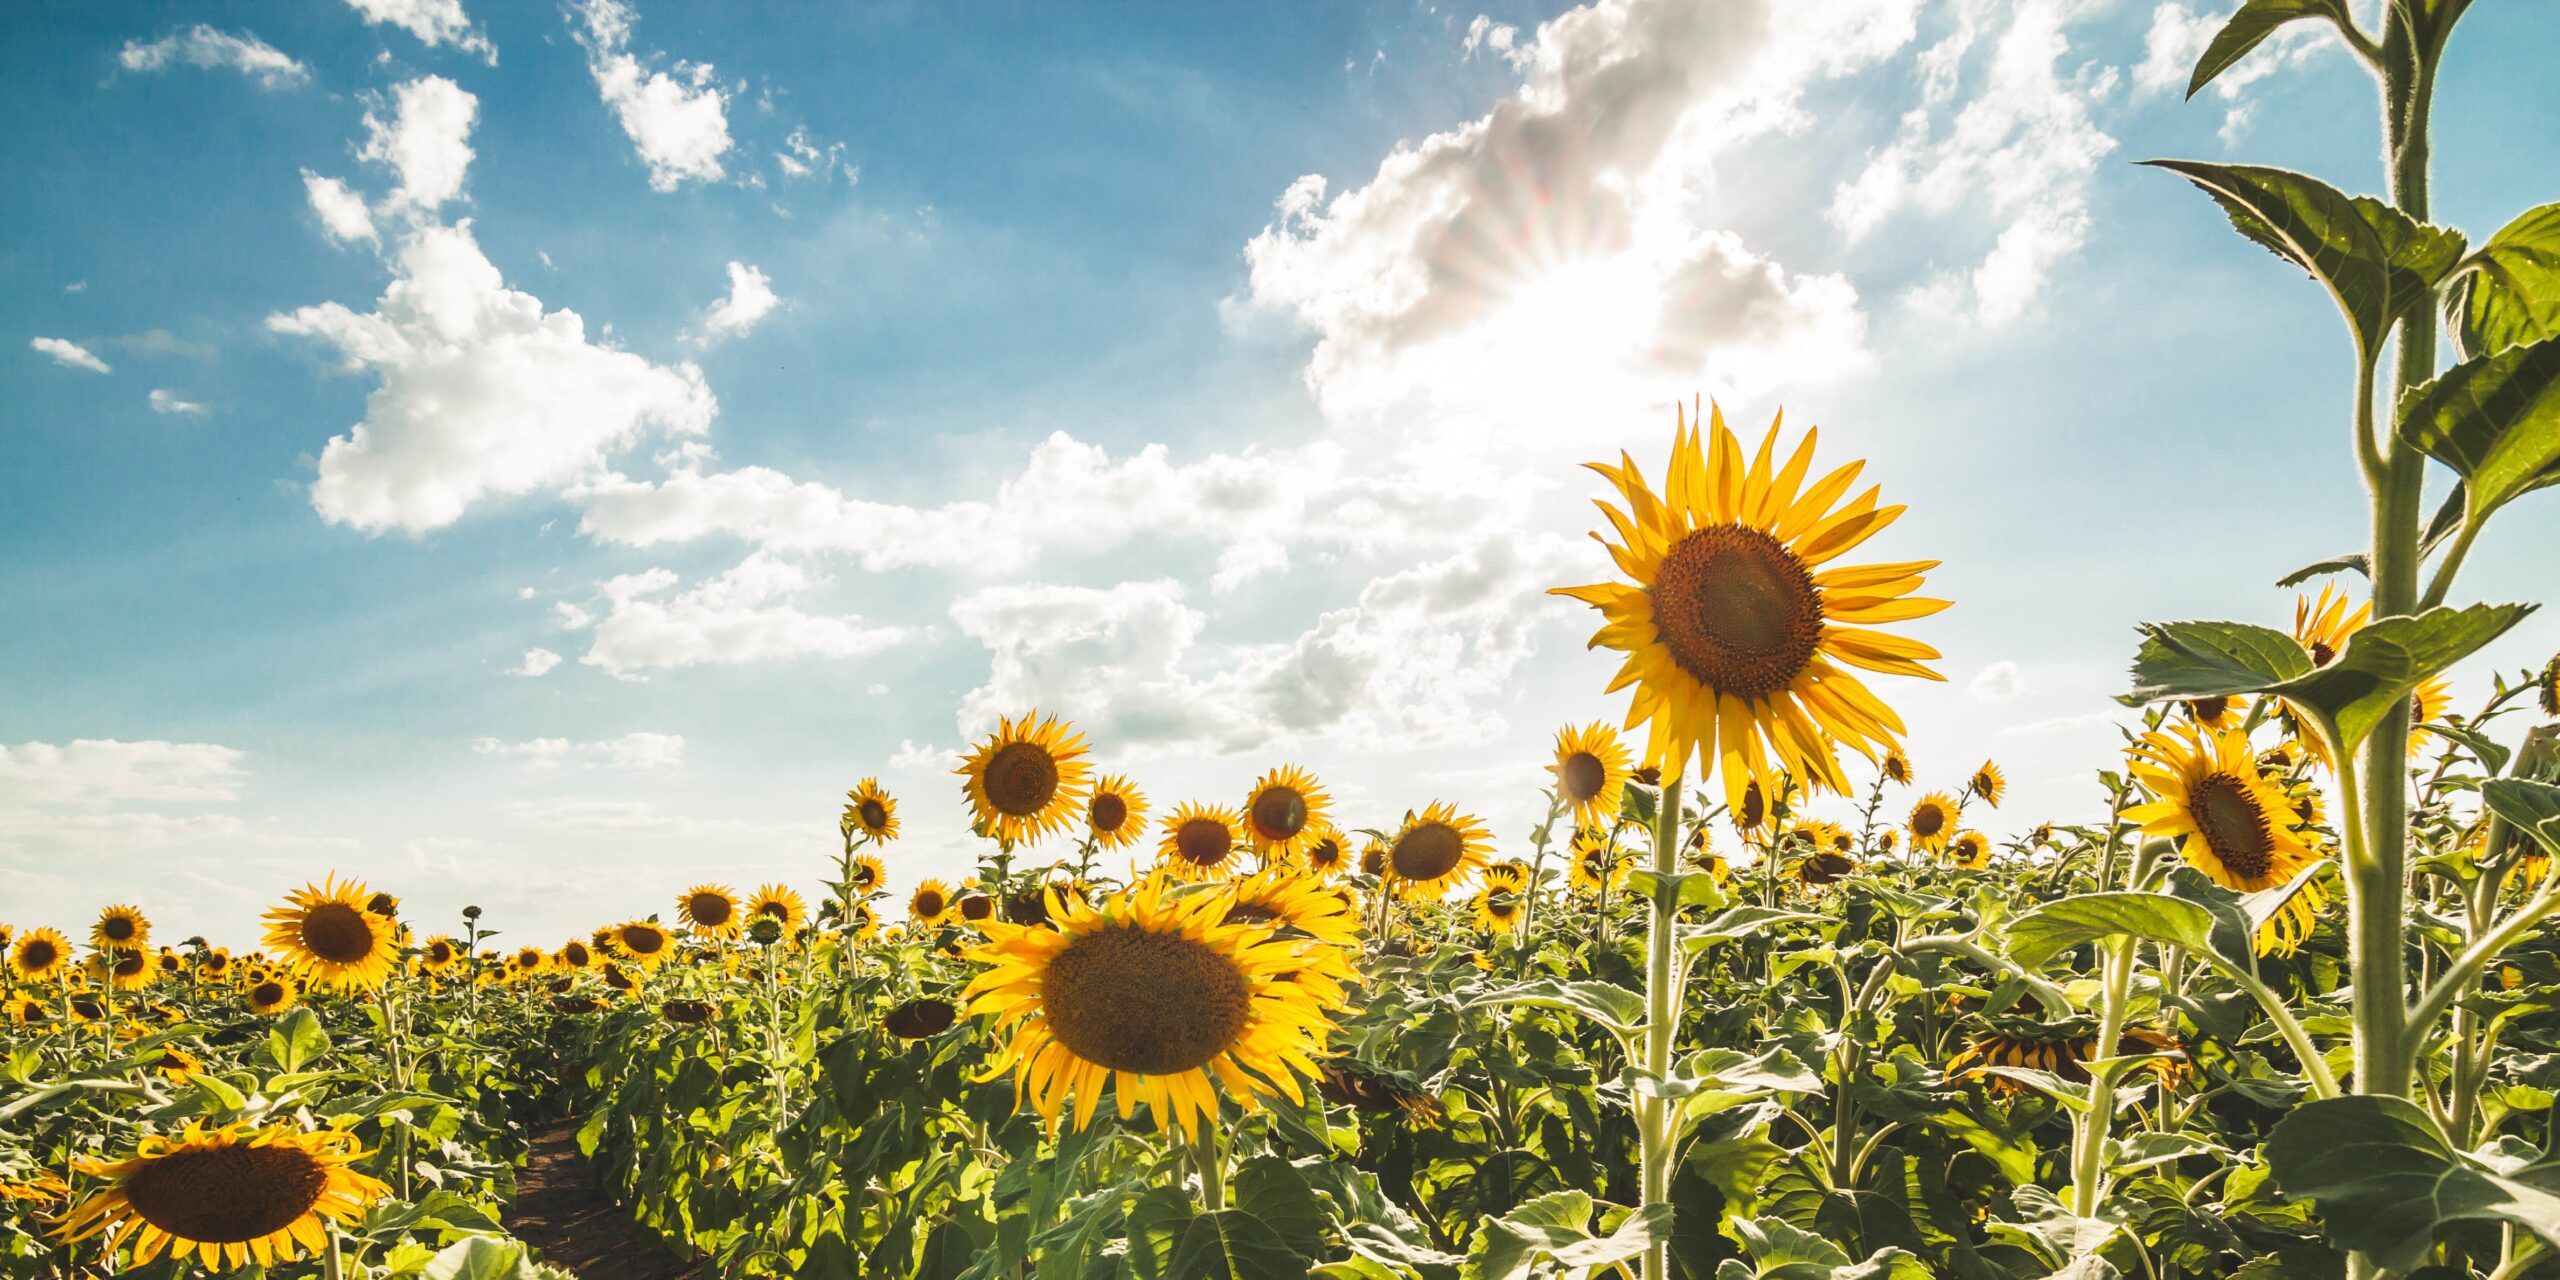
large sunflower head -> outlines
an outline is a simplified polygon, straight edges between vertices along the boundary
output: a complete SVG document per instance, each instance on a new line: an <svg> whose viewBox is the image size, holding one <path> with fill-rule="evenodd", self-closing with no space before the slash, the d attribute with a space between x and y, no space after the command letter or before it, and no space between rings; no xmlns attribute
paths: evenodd
<svg viewBox="0 0 2560 1280"><path fill-rule="evenodd" d="M1239 815L1233 810L1186 801L1162 820L1157 869L1179 880L1198 882L1228 878L1236 866L1243 845Z"/></svg>
<svg viewBox="0 0 2560 1280"><path fill-rule="evenodd" d="M337 881L333 874L318 885L307 885L289 896L286 903L266 913L265 945L276 950L308 986L320 988L378 989L389 975L397 950L394 922L366 908L371 893L359 881Z"/></svg>
<svg viewBox="0 0 2560 1280"><path fill-rule="evenodd" d="M1089 767L1084 740L1058 718L1043 718L1035 710L1018 719L1002 719L998 731L977 745L958 772L964 777L966 793L980 831L1010 845L1035 841L1068 821L1086 795Z"/></svg>
<svg viewBox="0 0 2560 1280"><path fill-rule="evenodd" d="M1606 823L1616 818L1625 784L1630 774L1628 753L1616 734L1602 721L1580 726L1567 726L1558 732L1550 771L1554 776L1559 800L1570 808L1576 822L1586 824Z"/></svg>
<svg viewBox="0 0 2560 1280"><path fill-rule="evenodd" d="M884 789L876 778L866 777L847 795L848 801L841 820L842 830L848 835L859 833L876 843L895 839L898 833L895 798Z"/></svg>
<svg viewBox="0 0 2560 1280"><path fill-rule="evenodd" d="M1299 855L1297 864L1320 879L1329 879L1347 870L1353 861L1344 833L1330 823L1324 823L1315 832L1315 837Z"/></svg>
<svg viewBox="0 0 2560 1280"><path fill-rule="evenodd" d="M136 907L129 905L112 905L103 909L94 926L91 937L92 945L103 948L140 949L148 943L151 929L149 921Z"/></svg>
<svg viewBox="0 0 2560 1280"><path fill-rule="evenodd" d="M182 1261L192 1257L208 1270L230 1272L255 1261L264 1267L326 1252L330 1224L351 1225L370 1205L391 1195L389 1186L350 1167L365 1153L353 1134L340 1131L304 1132L286 1125L233 1125L210 1130L192 1122L179 1135L142 1137L132 1158L111 1162L83 1159L75 1162L82 1173L113 1180L64 1214L56 1235L73 1244L117 1228L132 1246L132 1264L142 1266L166 1253Z"/></svg>
<svg viewBox="0 0 2560 1280"><path fill-rule="evenodd" d="M910 897L908 908L910 918L920 925L937 925L950 915L954 906L953 896L948 886L938 879L929 878L919 882Z"/></svg>
<svg viewBox="0 0 2560 1280"><path fill-rule="evenodd" d="M806 910L804 899L788 886L777 883L769 883L760 886L746 907L747 915L756 918L770 918L778 921L787 932L798 929Z"/></svg>
<svg viewBox="0 0 2560 1280"><path fill-rule="evenodd" d="M1101 777L1095 783L1085 805L1089 835L1098 849L1125 849L1139 840L1144 832L1144 818L1148 805L1143 793L1124 775L1112 774Z"/></svg>
<svg viewBox="0 0 2560 1280"><path fill-rule="evenodd" d="M1986 760L1972 775L1967 784L1967 788L1973 796L1982 800L1994 809L1998 807L2005 795L2005 776L1995 761Z"/></svg>
<svg viewBox="0 0 2560 1280"><path fill-rule="evenodd" d="M1490 833L1473 815L1464 815L1445 802L1435 801L1419 813L1410 814L1388 847L1386 877L1406 895L1437 901L1456 882L1484 864L1489 854Z"/></svg>
<svg viewBox="0 0 2560 1280"><path fill-rule="evenodd" d="M22 932L8 950L9 968L19 981L37 985L54 979L67 972L72 957L72 946L62 934L51 928L37 927Z"/></svg>
<svg viewBox="0 0 2560 1280"><path fill-rule="evenodd" d="M613 927L611 931L611 947L617 955L646 969L655 968L669 958L673 945L673 938L665 928L654 921L634 920Z"/></svg>
<svg viewBox="0 0 2560 1280"><path fill-rule="evenodd" d="M1326 819L1330 798L1308 771L1296 766L1285 766L1271 770L1253 785L1240 814L1240 827L1250 847L1269 860L1291 860L1313 841Z"/></svg>
<svg viewBox="0 0 2560 1280"><path fill-rule="evenodd" d="M2256 892L2285 884L2318 857L2304 839L2299 818L2282 790L2261 771L2244 737L2181 723L2145 734L2131 750L2131 772L2155 799L2125 809L2125 819L2142 824L2144 834L2180 839L2184 858L2223 886L2242 892Z"/></svg>
<svg viewBox="0 0 2560 1280"><path fill-rule="evenodd" d="M1930 792L1915 803L1905 823L1915 853L1933 853L1943 850L1953 836L1958 807L1952 797L1943 792Z"/></svg>
<svg viewBox="0 0 2560 1280"><path fill-rule="evenodd" d="M1161 1128L1189 1135L1217 1121L1221 1089L1248 1109L1272 1094L1303 1102L1301 1079L1317 1075L1335 1008L1325 984L1296 981L1326 949L1276 936L1272 923L1227 922L1230 895L1213 891L1174 896L1165 882L1153 879L1093 904L1062 899L1048 928L989 922L987 941L969 950L969 958L988 967L967 986L968 1013L992 1018L1004 1046L989 1065L990 1074L1013 1072L1020 1102L1055 1125L1073 1101L1072 1126L1090 1123L1107 1085L1124 1120L1144 1104Z"/></svg>
<svg viewBox="0 0 2560 1280"><path fill-rule="evenodd" d="M1557 589L1600 609L1606 621L1590 642L1629 655L1609 689L1638 688L1626 725L1650 724L1644 760L1669 771L1696 757L1702 770L1722 773L1728 807L1738 809L1746 782L1782 769L1811 786L1846 791L1834 742L1872 759L1904 732L1900 719L1847 668L1939 679L1923 662L1939 656L1934 648L1872 627L1924 617L1947 603L1913 595L1933 561L1841 566L1832 562L1896 520L1903 508L1878 506L1874 487L1844 502L1864 463L1853 463L1809 481L1816 432L1779 461L1776 421L1749 462L1718 408L1702 433L1682 415L1662 492L1657 496L1630 458L1591 466L1615 485L1625 505L1599 504L1619 540L1601 542L1632 581Z"/></svg>
<svg viewBox="0 0 2560 1280"><path fill-rule="evenodd" d="M685 925L702 935L725 939L737 936L745 924L735 893L726 886L705 883L696 885L680 896L677 901L679 917Z"/></svg>

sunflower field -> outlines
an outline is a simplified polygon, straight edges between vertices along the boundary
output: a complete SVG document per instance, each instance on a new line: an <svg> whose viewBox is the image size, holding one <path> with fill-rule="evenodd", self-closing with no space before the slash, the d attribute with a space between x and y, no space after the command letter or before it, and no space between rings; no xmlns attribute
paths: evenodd
<svg viewBox="0 0 2560 1280"><path fill-rule="evenodd" d="M1664 465L1602 460L1589 580L1555 587L1622 663L1585 722L1556 732L1542 824L1495 832L1459 797L1412 797L1403 812L1349 812L1304 768L1273 766L1239 794L1173 802L1102 766L1112 749L1033 709L1003 720L956 767L981 853L966 878L895 883L882 855L901 835L898 797L865 779L844 798L842 854L804 886L669 883L661 912L535 943L480 915L412 920L392 887L337 879L282 889L259 937L178 940L154 931L148 901L108 905L90 922L0 926L0 1271L12 1276L567 1277L512 1231L520 1173L538 1136L571 1133L584 1175L658 1260L723 1277L1200 1278L1829 1280L2560 1276L2560 664L2500 672L2465 663L2535 606L2456 603L2459 567L2495 514L2560 477L2560 204L2532 209L2480 242L2428 221L2428 133L2436 66L2464 0L2389 0L2373 29L2331 0L2248 0L2195 67L2196 90L2288 23L2322 24L2371 68L2382 98L2389 191L2366 198L2272 167L2159 160L2336 301L2353 359L2347 437L2371 503L2363 547L2283 579L2291 623L2159 622L2134 638L2123 756L2097 772L2080 822L2011 822L2001 766L1908 759L1895 686L1940 677L1905 625L1949 606L1924 592L1934 562L1877 560L1866 546L1903 511L1811 429L1737 427L1714 405L1679 412Z"/></svg>

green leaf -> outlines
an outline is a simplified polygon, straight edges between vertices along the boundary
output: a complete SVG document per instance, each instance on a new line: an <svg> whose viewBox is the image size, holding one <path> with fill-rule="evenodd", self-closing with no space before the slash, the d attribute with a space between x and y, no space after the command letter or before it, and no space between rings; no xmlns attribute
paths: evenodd
<svg viewBox="0 0 2560 1280"><path fill-rule="evenodd" d="M2544 339L2469 360L2409 391L2401 401L2397 430L2403 440L2449 466L2464 477L2468 517L2474 524L2515 496L2560 481L2560 339Z"/></svg>
<svg viewBox="0 0 2560 1280"><path fill-rule="evenodd" d="M1265 1154L1248 1160L1235 1170L1229 1181L1230 1198L1239 1205L1247 1206L1293 1250L1310 1257L1322 1251L1325 1208L1299 1169L1282 1156Z"/></svg>
<svg viewBox="0 0 2560 1280"><path fill-rule="evenodd" d="M2128 699L2137 704L2179 698L2196 698L2261 692L2314 670L2309 653L2287 633L2249 623L2190 621L2142 625L2143 641L2133 665L2134 688Z"/></svg>
<svg viewBox="0 0 2560 1280"><path fill-rule="evenodd" d="M2127 699L2136 703L2252 693L2275 693L2332 729L2333 747L2352 753L2387 712L2426 679L2447 669L2510 629L2536 606L2511 604L2431 609L2419 615L2382 618L2355 632L2330 665L2314 668L2309 654L2286 633L2250 624L2223 622L2145 624L2133 671L2135 687Z"/></svg>
<svg viewBox="0 0 2560 1280"><path fill-rule="evenodd" d="M2391 206L2369 197L2351 197L2312 178L2277 168L2157 159L2145 163L2183 175L2218 201L2238 231L2307 271L2328 289L2357 340L2361 367L2371 367L2392 325L2411 310L2431 302L2436 288L2461 257L2464 245L2459 232L2418 223Z"/></svg>
<svg viewBox="0 0 2560 1280"><path fill-rule="evenodd" d="M1639 869L1629 872L1627 883L1630 894L1636 898L1668 899L1668 905L1674 909L1685 907L1719 908L1725 905L1727 897L1712 873L1703 871L1675 873L1666 877L1650 870Z"/></svg>
<svg viewBox="0 0 2560 1280"><path fill-rule="evenodd" d="M1308 1260L1291 1248L1269 1224L1247 1210L1231 1209L1192 1217L1175 1244L1166 1272L1168 1280L1299 1280L1307 1274Z"/></svg>
<svg viewBox="0 0 2560 1280"><path fill-rule="evenodd" d="M2473 1220L2504 1221L2560 1244L2560 1169L2545 1165L2500 1170L2451 1148L2421 1109L2395 1096L2351 1095L2303 1103L2275 1125L2263 1147L2267 1163L2287 1196L2316 1202L2326 1240L2340 1249L2365 1253L2387 1269L2412 1272L2427 1260L2440 1224Z"/></svg>
<svg viewBox="0 0 2560 1280"><path fill-rule="evenodd" d="M529 1258L526 1246L520 1243L484 1237L471 1237L457 1242L437 1253L419 1273L420 1280L539 1280L539 1275Z"/></svg>
<svg viewBox="0 0 2560 1280"><path fill-rule="evenodd" d="M2560 337L2560 202L2532 208L2502 228L2465 261L2446 302L2448 317L2453 321L2466 356L2494 353L2515 345Z"/></svg>
<svg viewBox="0 0 2560 1280"><path fill-rule="evenodd" d="M1516 1005L1561 1009L1585 1015L1622 1037L1630 1035L1644 1023L1646 1010L1644 998L1636 992L1604 982L1542 979L1489 993L1470 1002L1469 1008Z"/></svg>
<svg viewBox="0 0 2560 1280"><path fill-rule="evenodd" d="M2127 935L2200 952L2213 951L2214 916L2205 906L2169 894L2131 891L2110 891L2065 897L2036 907L2009 923L2007 954L2032 971L2066 950L2104 938Z"/></svg>
<svg viewBox="0 0 2560 1280"><path fill-rule="evenodd" d="M268 1050L283 1073L300 1072L327 1053L331 1042L314 1011L307 1006L295 1008L269 1030Z"/></svg>
<svg viewBox="0 0 2560 1280"><path fill-rule="evenodd" d="M2194 68L2185 96L2191 99L2230 66L2235 65L2283 25L2306 18L2345 20L2339 0L2248 0L2214 35Z"/></svg>
<svg viewBox="0 0 2560 1280"><path fill-rule="evenodd" d="M1485 1223L1472 1259L1482 1280L1526 1280L1540 1259L1551 1259L1577 1275L1642 1254L1658 1235L1667 1238L1670 1225L1669 1206L1653 1205L1629 1214L1609 1235L1595 1235L1590 1228L1594 1202L1585 1192L1571 1190L1548 1193L1524 1202L1507 1215Z"/></svg>
<svg viewBox="0 0 2560 1280"><path fill-rule="evenodd" d="M1814 914L1756 905L1739 905L1722 912L1700 925L1683 927L1678 930L1678 944L1694 955L1717 943L1738 940L1784 924L1821 921L1823 917Z"/></svg>
<svg viewBox="0 0 2560 1280"><path fill-rule="evenodd" d="M2549 853L2560 854L2560 785L2515 777L2489 780L2482 787L2483 800L2490 809L2518 830L2531 834Z"/></svg>
<svg viewBox="0 0 2560 1280"><path fill-rule="evenodd" d="M1903 1248L1882 1248L1862 1262L1854 1261L1837 1245L1774 1216L1732 1220L1729 1227L1750 1254L1750 1263L1729 1259L1718 1268L1716 1280L1929 1280L1933 1273Z"/></svg>

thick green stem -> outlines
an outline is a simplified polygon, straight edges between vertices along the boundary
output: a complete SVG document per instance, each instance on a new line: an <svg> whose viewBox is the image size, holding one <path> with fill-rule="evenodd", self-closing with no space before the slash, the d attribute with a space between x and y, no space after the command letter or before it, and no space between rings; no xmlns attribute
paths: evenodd
<svg viewBox="0 0 2560 1280"><path fill-rule="evenodd" d="M1677 871L1681 836L1682 780L1677 771L1669 771L1663 781L1652 836L1652 870L1657 879L1648 933L1647 1016L1643 1042L1643 1067L1652 1086L1638 1093L1642 1204L1668 1206L1673 1166L1672 1106L1657 1086L1668 1077L1682 1002L1674 959L1676 951L1677 897L1669 888ZM1658 1236L1645 1254L1644 1280L1673 1280L1667 1238Z"/></svg>
<svg viewBox="0 0 2560 1280"><path fill-rule="evenodd" d="M2120 1071L2111 1065L2092 1071L2089 1111L2077 1117L2074 1137L2071 1206L2074 1216L2091 1219L2097 1215L2104 1188L2104 1155L2114 1112L2114 1087ZM2121 935L2102 943L2102 989L2099 1026L2093 1056L2102 1060L2115 1058L2121 1045L2133 965L2134 939Z"/></svg>
<svg viewBox="0 0 2560 1280"><path fill-rule="evenodd" d="M1217 1125L1213 1119L1199 1125L1189 1140L1189 1148L1201 1182L1201 1202L1203 1213L1216 1213L1225 1209L1225 1179Z"/></svg>

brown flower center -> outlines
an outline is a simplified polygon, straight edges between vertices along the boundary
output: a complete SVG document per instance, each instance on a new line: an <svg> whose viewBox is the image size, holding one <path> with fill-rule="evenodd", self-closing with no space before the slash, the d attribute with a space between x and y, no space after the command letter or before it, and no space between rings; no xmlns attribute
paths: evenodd
<svg viewBox="0 0 2560 1280"><path fill-rule="evenodd" d="M1746 784L1741 812L1736 817L1737 825L1746 830L1758 829L1766 819L1766 801L1756 779Z"/></svg>
<svg viewBox="0 0 2560 1280"><path fill-rule="evenodd" d="M246 1243L282 1231L317 1205L327 1187L327 1171L311 1154L296 1147L234 1145L204 1149L185 1149L147 1160L124 1179L121 1187L135 1212L154 1227L180 1240L216 1244Z"/></svg>
<svg viewBox="0 0 2560 1280"><path fill-rule="evenodd" d="M1004 815L1016 818L1030 817L1044 809L1056 794L1060 780L1058 765L1046 747L1030 742L1012 742L995 751L983 769L982 786L990 805Z"/></svg>
<svg viewBox="0 0 2560 1280"><path fill-rule="evenodd" d="M1135 928L1110 928L1076 938L1050 961L1042 985L1042 1009L1054 1036L1079 1057L1109 1069L1152 1075L1176 1074L1202 1067L1233 1045L1247 1026L1252 988L1232 959L1194 939Z"/></svg>
<svg viewBox="0 0 2560 1280"><path fill-rule="evenodd" d="M1699 529L1683 538L1665 557L1651 586L1656 628L1677 665L1707 688L1747 700L1767 698L1788 688L1812 661L1823 635L1823 601L1804 563L1770 534L1736 523Z"/></svg>
<svg viewBox="0 0 2560 1280"><path fill-rule="evenodd" d="M1109 834L1116 832L1125 824L1128 816L1127 802L1122 796L1107 792L1096 792L1089 804L1089 819L1092 829L1098 833Z"/></svg>
<svg viewBox="0 0 2560 1280"><path fill-rule="evenodd" d="M621 942L626 949L638 955L655 955L665 947L666 935L655 927L642 925L627 927L621 931Z"/></svg>
<svg viewBox="0 0 2560 1280"><path fill-rule="evenodd" d="M270 1006L281 1003L285 997L286 993L282 985L274 980L259 984L251 990L251 1000L255 1005Z"/></svg>
<svg viewBox="0 0 2560 1280"><path fill-rule="evenodd" d="M2220 772L2207 775L2190 789L2189 809L2207 849L2230 874L2247 882L2265 878L2272 868L2274 841L2267 818L2247 788L2236 778Z"/></svg>
<svg viewBox="0 0 2560 1280"><path fill-rule="evenodd" d="M322 961L342 965L360 963L373 952L376 934L365 912L347 903L323 902L310 908L300 920L299 935L303 949Z"/></svg>
<svg viewBox="0 0 2560 1280"><path fill-rule="evenodd" d="M124 942L132 940L137 932L136 924L131 918L120 915L107 917L101 924L101 934L111 942Z"/></svg>
<svg viewBox="0 0 2560 1280"><path fill-rule="evenodd" d="M1286 841L1296 836L1307 825L1309 810L1305 797L1293 787L1273 786L1260 791L1249 806L1248 813L1257 835L1268 841Z"/></svg>
<svg viewBox="0 0 2560 1280"><path fill-rule="evenodd" d="M941 916L947 907L947 901L942 893L929 889L919 889L911 902L912 913L918 917L930 919Z"/></svg>
<svg viewBox="0 0 2560 1280"><path fill-rule="evenodd" d="M25 971L40 971L50 969L60 958L60 951L49 939L38 938L27 940L21 944L18 957L18 967Z"/></svg>
<svg viewBox="0 0 2560 1280"><path fill-rule="evenodd" d="M1457 866L1464 856L1464 841L1460 832L1446 823L1432 822L1417 826L1401 834L1390 851L1389 859L1397 879L1414 882L1430 881L1445 875Z"/></svg>
<svg viewBox="0 0 2560 1280"><path fill-rule="evenodd" d="M1945 829L1950 816L1944 808L1934 803L1925 802L1914 808L1910 821L1911 831L1915 838L1924 839L1932 838Z"/></svg>
<svg viewBox="0 0 2560 1280"><path fill-rule="evenodd" d="M938 1034L952 1026L956 1019L957 1010L951 1002L937 998L925 997L910 1000L891 1010L883 1019L883 1026L893 1034L908 1039L918 1039Z"/></svg>
<svg viewBox="0 0 2560 1280"><path fill-rule="evenodd" d="M1215 867L1223 864L1232 853L1234 842L1233 830L1224 822L1210 818L1194 818L1184 823L1177 831L1175 837L1176 853L1186 862L1198 867Z"/></svg>
<svg viewBox="0 0 2560 1280"><path fill-rule="evenodd" d="M992 916L995 906L994 900L990 896L983 894L973 894L961 898L958 903L960 913L964 919L973 922L986 920Z"/></svg>
<svg viewBox="0 0 2560 1280"><path fill-rule="evenodd" d="M688 903L688 909L693 921L704 927L716 928L729 922L735 912L735 904L724 895L713 893L698 893L690 896Z"/></svg>
<svg viewBox="0 0 2560 1280"><path fill-rule="evenodd" d="M1559 766L1559 780L1568 800L1579 803L1594 800L1600 795L1606 784L1606 766L1596 755L1589 752L1575 752L1564 759Z"/></svg>
<svg viewBox="0 0 2560 1280"><path fill-rule="evenodd" d="M888 813L884 804L877 799L865 799L858 805L858 816L867 830L878 830L884 828L888 821Z"/></svg>
<svg viewBox="0 0 2560 1280"><path fill-rule="evenodd" d="M1334 867L1343 860L1344 852L1338 839L1326 838L1309 847L1304 856L1306 863L1311 867L1321 869Z"/></svg>

